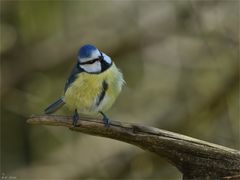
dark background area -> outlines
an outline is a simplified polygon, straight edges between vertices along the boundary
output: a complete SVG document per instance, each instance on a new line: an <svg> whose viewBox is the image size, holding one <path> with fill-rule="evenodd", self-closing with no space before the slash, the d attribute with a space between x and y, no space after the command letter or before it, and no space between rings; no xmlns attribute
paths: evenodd
<svg viewBox="0 0 240 180"><path fill-rule="evenodd" d="M44 109L53 101L62 95L65 82L76 59L77 51L82 45L90 43L95 45L101 50L111 56L114 61L122 71L127 83L118 99L108 114L113 120L120 121L141 123L176 132L236 149L240 149L239 124L239 42L240 4L238 0L215 0L147 1L13 1L1 0L1 7L1 109L1 176L14 177L18 179L174 179L180 179L181 175L176 169L158 156L127 144L109 139L91 136L73 132L61 127L34 126L26 124L26 119L33 114L42 114ZM72 115L65 106L57 114Z"/></svg>

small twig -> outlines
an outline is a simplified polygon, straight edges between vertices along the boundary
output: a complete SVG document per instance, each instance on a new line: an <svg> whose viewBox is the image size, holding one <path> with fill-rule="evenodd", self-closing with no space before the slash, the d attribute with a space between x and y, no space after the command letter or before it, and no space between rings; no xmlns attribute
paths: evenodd
<svg viewBox="0 0 240 180"><path fill-rule="evenodd" d="M183 179L198 178L205 178L209 177L213 178L217 178L229 176L235 176L240 174L240 153L239 151L222 146L203 141L179 134L147 126L130 123L123 123L112 121L109 127L105 127L101 119L96 119L81 116L77 127L72 127L72 118L68 116L46 115L39 116L32 116L26 121L31 124L61 126L67 127L71 130L93 135L111 138L132 144L144 149L155 153L166 159L183 173Z"/></svg>

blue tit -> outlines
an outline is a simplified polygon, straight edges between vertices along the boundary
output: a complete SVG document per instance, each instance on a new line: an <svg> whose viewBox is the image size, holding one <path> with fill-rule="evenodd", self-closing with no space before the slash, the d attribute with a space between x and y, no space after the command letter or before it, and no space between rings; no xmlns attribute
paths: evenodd
<svg viewBox="0 0 240 180"><path fill-rule="evenodd" d="M109 56L102 52L93 45L85 45L78 51L77 61L65 85L64 91L64 95L62 97L45 109L45 114L51 114L57 110L65 104L70 110L74 111L73 120L73 126L76 126L79 119L79 113L89 115L95 115L98 113L102 114L104 123L107 127L109 124L109 119L104 113L112 106L122 89L124 82L123 76L119 69L116 66Z"/></svg>

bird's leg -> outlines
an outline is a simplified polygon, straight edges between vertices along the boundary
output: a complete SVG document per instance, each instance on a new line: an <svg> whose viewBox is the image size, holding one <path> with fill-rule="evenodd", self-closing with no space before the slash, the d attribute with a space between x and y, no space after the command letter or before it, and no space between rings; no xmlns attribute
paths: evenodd
<svg viewBox="0 0 240 180"><path fill-rule="evenodd" d="M77 109L75 109L72 119L73 119L73 122L72 123L75 128L77 125L77 123L79 119L79 115L77 111Z"/></svg>
<svg viewBox="0 0 240 180"><path fill-rule="evenodd" d="M103 120L105 127L109 127L110 125L110 120L102 111L98 112L103 116Z"/></svg>

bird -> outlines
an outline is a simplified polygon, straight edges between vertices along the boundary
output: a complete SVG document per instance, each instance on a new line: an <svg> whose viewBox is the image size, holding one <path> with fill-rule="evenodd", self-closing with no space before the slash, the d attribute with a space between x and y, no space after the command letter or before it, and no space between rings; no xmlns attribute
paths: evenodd
<svg viewBox="0 0 240 180"><path fill-rule="evenodd" d="M76 62L65 84L64 91L63 95L60 98L50 105L44 110L45 114L52 114L64 105L66 105L70 110L74 112L72 118L72 125L76 127L80 118L79 114L94 115L101 114L103 118L104 126L110 126L110 120L106 114L105 114L107 110L109 110L119 95L125 82L122 72L117 67L110 57L106 54L93 45L87 44L80 48L77 55Z"/></svg>

